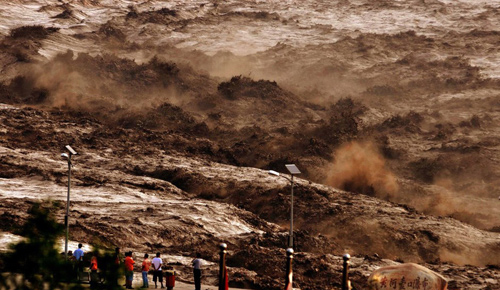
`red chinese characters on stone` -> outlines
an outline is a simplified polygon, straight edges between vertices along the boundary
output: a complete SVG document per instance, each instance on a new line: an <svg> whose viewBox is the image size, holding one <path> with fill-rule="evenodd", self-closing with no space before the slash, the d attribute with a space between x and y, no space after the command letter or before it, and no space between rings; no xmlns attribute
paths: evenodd
<svg viewBox="0 0 500 290"><path fill-rule="evenodd" d="M404 275L401 279L401 280L399 284L399 289L403 290L406 289L406 281Z"/></svg>
<svg viewBox="0 0 500 290"><path fill-rule="evenodd" d="M379 268L372 273L368 279L369 290L447 290L447 282L442 276L425 267L411 263Z"/></svg>
<svg viewBox="0 0 500 290"><path fill-rule="evenodd" d="M417 277L414 282L414 289L416 289L420 290L420 284L421 286L420 281L420 277Z"/></svg>
<svg viewBox="0 0 500 290"><path fill-rule="evenodd" d="M387 288L387 281L388 281L386 277L384 276L381 280L380 282L381 288Z"/></svg>
<svg viewBox="0 0 500 290"><path fill-rule="evenodd" d="M427 278L424 278L423 283L422 281L423 290L427 290L427 288L429 285Z"/></svg>
<svg viewBox="0 0 500 290"><path fill-rule="evenodd" d="M390 287L393 289L397 289L397 279L390 279Z"/></svg>

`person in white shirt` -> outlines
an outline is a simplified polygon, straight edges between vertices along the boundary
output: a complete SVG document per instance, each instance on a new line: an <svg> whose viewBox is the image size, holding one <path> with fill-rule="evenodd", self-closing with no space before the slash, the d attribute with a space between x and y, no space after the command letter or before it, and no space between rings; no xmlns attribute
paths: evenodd
<svg viewBox="0 0 500 290"><path fill-rule="evenodd" d="M201 267L202 263L201 254L199 253L196 254L196 260L195 258L192 262L193 266L193 270L195 286L195 290L201 290Z"/></svg>
<svg viewBox="0 0 500 290"><path fill-rule="evenodd" d="M161 268L163 263L162 259L160 257L160 252L156 253L156 257L152 259L151 264L151 265L153 268L153 280L155 284L155 288L157 288L157 281L158 279L161 284L161 288L164 288L163 283L163 275L162 268Z"/></svg>

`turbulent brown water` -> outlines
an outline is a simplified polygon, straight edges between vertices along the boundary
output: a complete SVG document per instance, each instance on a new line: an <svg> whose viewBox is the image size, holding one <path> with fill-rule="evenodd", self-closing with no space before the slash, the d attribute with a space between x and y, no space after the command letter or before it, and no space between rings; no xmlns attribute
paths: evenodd
<svg viewBox="0 0 500 290"><path fill-rule="evenodd" d="M452 287L467 289L497 289L500 237L500 1L353 1L100 1L96 0L46 1L1 1L0 6L0 91L1 115L0 140L2 164L0 192L3 201L1 230L9 232L25 218L26 203L42 198L65 199L53 192L63 191L65 172L57 157L66 143L81 150L75 175L77 196L73 213L82 220L72 225L73 237L89 243L106 241L143 252L159 249L183 256L201 249L206 259L217 259L210 249L229 235L235 253L229 265L241 270L237 286L276 288L281 270L272 265L261 271L258 256L278 254L288 225L288 186L265 176L266 183L255 182L266 174L249 168L284 170L284 163L296 163L311 184L299 186L296 216L300 252L297 283L304 289L336 287L335 279L322 277L320 286L311 282L322 273L337 273L331 264L339 257L320 256L348 251L360 257L355 283L359 289L372 268L387 263L376 257L430 264L451 280ZM118 237L127 233L130 226L143 235L160 237L162 242L153 243L134 238L127 244ZM473 283L463 277L467 271L488 273ZM153 214L165 219L158 225L144 217ZM109 204L120 204L109 214L102 210ZM120 220L121 213L132 209L130 218ZM484 268L464 269L465 263ZM318 183L343 190L323 189ZM229 177L238 170L237 178Z"/></svg>

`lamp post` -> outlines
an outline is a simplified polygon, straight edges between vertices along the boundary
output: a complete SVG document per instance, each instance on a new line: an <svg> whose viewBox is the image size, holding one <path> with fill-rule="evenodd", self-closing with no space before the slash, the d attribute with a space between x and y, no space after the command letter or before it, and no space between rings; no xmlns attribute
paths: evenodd
<svg viewBox="0 0 500 290"><path fill-rule="evenodd" d="M68 250L69 226L69 209L70 199L71 177L71 167L72 165L71 160L71 156L77 154L77 152L72 148L68 145L64 146L69 152L69 154L63 152L60 156L66 158L68 163L68 183L67 198L67 202L65 218L66 233L65 244L65 257L67 260Z"/></svg>
<svg viewBox="0 0 500 290"><path fill-rule="evenodd" d="M271 170L269 171L269 175L270 174L282 177L286 179L291 182L291 199L290 220L290 230L288 247L292 249L293 249L293 195L294 179L294 175L299 174L301 173L299 169L297 168L295 164L286 164L285 166L289 172L291 176L291 178L289 178L283 175L278 172Z"/></svg>

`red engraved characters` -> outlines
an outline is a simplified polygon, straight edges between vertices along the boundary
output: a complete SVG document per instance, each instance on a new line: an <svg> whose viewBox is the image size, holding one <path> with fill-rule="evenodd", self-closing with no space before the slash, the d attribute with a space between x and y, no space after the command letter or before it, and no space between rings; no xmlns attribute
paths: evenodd
<svg viewBox="0 0 500 290"><path fill-rule="evenodd" d="M423 290L428 290L429 283L427 279L428 278L424 278L423 283L422 281Z"/></svg>
<svg viewBox="0 0 500 290"><path fill-rule="evenodd" d="M401 280L399 284L400 287L398 288L401 290L405 290L406 288L406 281L404 275L401 279Z"/></svg>
<svg viewBox="0 0 500 290"><path fill-rule="evenodd" d="M387 282L388 280L386 276L384 276L381 280L380 282L381 288L387 288Z"/></svg>
<svg viewBox="0 0 500 290"><path fill-rule="evenodd" d="M375 270L368 279L368 290L447 290L447 283L443 276L429 269L419 265L410 263L384 267Z"/></svg>
<svg viewBox="0 0 500 290"><path fill-rule="evenodd" d="M397 279L390 279L390 287L393 289L397 289Z"/></svg>

